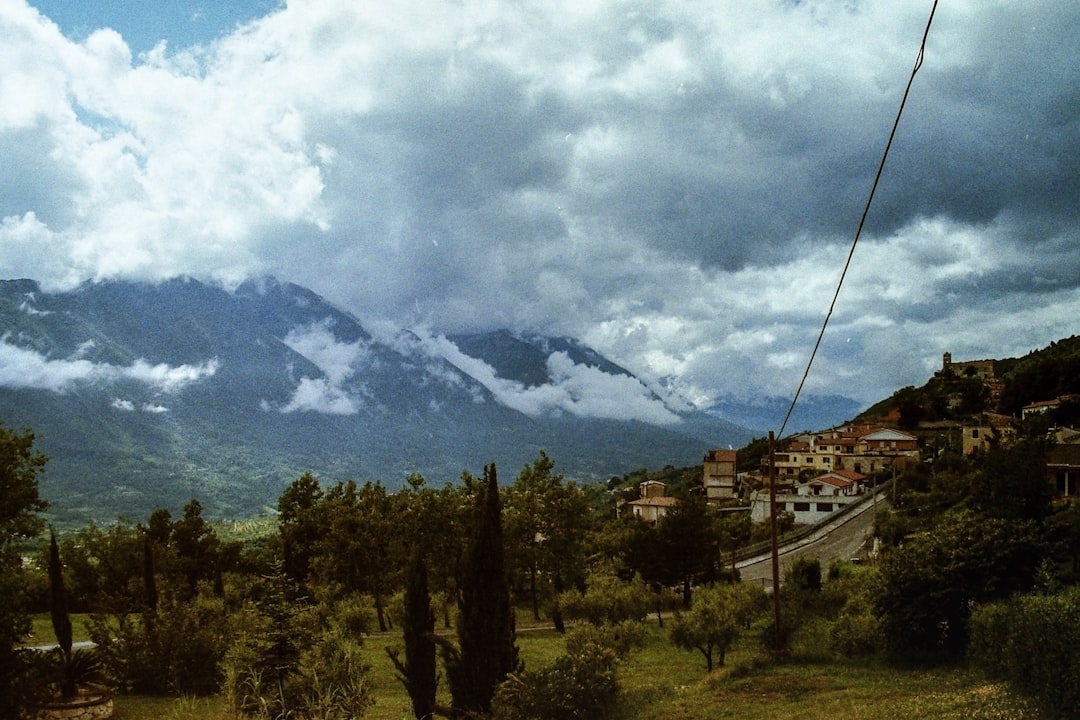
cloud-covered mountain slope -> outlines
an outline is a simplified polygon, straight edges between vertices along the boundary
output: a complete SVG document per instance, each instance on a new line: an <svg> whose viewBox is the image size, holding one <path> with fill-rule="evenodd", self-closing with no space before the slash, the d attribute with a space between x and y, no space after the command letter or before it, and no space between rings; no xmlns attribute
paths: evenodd
<svg viewBox="0 0 1080 720"><path fill-rule="evenodd" d="M157 284L117 282L88 283L69 293L47 293L31 280L0 281L0 419L10 428L30 427L50 461L41 486L59 520L142 518L155 506L176 507L197 496L212 515L248 515L273 506L284 486L309 469L328 482L348 479L379 480L393 488L414 471L438 485L494 461L511 477L543 448L566 476L588 481L645 467L696 463L707 448L743 444L751 435L744 428L666 402L630 373L572 339L517 335L507 332L449 338L381 328L371 333L355 318L301 287L268 279L247 282L231 291L188 278Z"/></svg>

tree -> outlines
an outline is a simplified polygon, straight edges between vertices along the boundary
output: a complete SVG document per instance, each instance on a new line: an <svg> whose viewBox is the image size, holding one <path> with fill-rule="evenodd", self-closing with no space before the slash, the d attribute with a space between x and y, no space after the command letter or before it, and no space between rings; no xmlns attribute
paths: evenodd
<svg viewBox="0 0 1080 720"><path fill-rule="evenodd" d="M706 660L707 671L712 672L714 665L723 665L727 651L745 626L768 605L763 589L751 584L718 584L701 589L697 592L690 610L678 614L671 623L669 638L676 646L690 650L698 650Z"/></svg>
<svg viewBox="0 0 1080 720"><path fill-rule="evenodd" d="M515 641L515 624L505 567L501 508L495 464L484 467L484 478L478 489L472 527L465 555L460 582L461 599L459 603L458 648L444 645L444 658L454 714L460 717L490 714L492 698L498 684L519 667L518 653Z"/></svg>
<svg viewBox="0 0 1080 720"><path fill-rule="evenodd" d="M882 585L876 608L881 617L884 641L890 654L897 659L955 658L961 656L967 641L967 623L971 609L976 603L1001 599L1032 588L1036 569L1042 560L1043 550L1035 524L1029 521L1013 521L983 517L968 509L946 515L931 532L910 537L903 546L892 550L883 557L881 567Z"/></svg>
<svg viewBox="0 0 1080 720"><path fill-rule="evenodd" d="M386 652L398 671L400 680L409 694L415 717L420 720L433 717L436 709L436 695L438 681L436 667L436 646L434 630L435 618L428 589L426 564L418 552L414 552L410 564L405 595L405 610L404 631L405 659L402 663L396 650L387 647Z"/></svg>
<svg viewBox="0 0 1080 720"><path fill-rule="evenodd" d="M667 585L681 584L684 607L690 607L692 586L696 580L711 580L715 578L720 554L720 538L711 515L703 498L692 496L679 502L656 526L657 557L661 574L660 580Z"/></svg>
<svg viewBox="0 0 1080 720"><path fill-rule="evenodd" d="M193 498L184 508L183 517L172 525L172 541L180 571L186 582L184 599L190 599L196 595L198 581L206 579L213 581L216 594L221 595L221 568L219 562L220 542L214 529L203 519L201 502Z"/></svg>
<svg viewBox="0 0 1080 720"><path fill-rule="evenodd" d="M316 543L314 555L311 560L312 568L322 581L335 583L346 593L370 593L374 600L380 631L388 630L387 600L397 583L399 569L404 563L399 502L387 493L385 487L378 483L366 483L359 489L354 481L333 486L317 504L317 512L325 526L325 532Z"/></svg>
<svg viewBox="0 0 1080 720"><path fill-rule="evenodd" d="M50 530L50 547L48 569L50 592L50 615L52 624L62 658L63 675L61 681L61 696L67 698L75 696L75 681L71 671L72 661L73 630L68 608L63 578L63 568L54 531Z"/></svg>
<svg viewBox="0 0 1080 720"><path fill-rule="evenodd" d="M37 477L47 462L47 458L33 449L34 435L28 430L18 433L8 431L0 422L0 599L0 668L0 708L17 716L24 699L21 695L17 681L22 671L23 657L16 649L18 644L30 631L29 617L26 611L22 565L18 543L38 535L45 525L38 514L47 508L47 503L39 497Z"/></svg>
<svg viewBox="0 0 1080 720"><path fill-rule="evenodd" d="M311 565L318 541L325 533L325 523L318 508L323 492L317 479L310 473L306 473L285 489L279 499L278 510L279 533L282 541L284 571L292 581L301 585L307 582L311 569Z"/></svg>
<svg viewBox="0 0 1080 720"><path fill-rule="evenodd" d="M526 464L508 493L505 516L507 541L511 562L526 575L535 620L539 620L541 594L560 594L569 582L580 584L584 574L584 539L589 526L590 504L585 492L573 483L565 483L562 475L553 474L554 463L542 450L534 464ZM556 602L552 609L552 619L560 633L564 628L559 607Z"/></svg>

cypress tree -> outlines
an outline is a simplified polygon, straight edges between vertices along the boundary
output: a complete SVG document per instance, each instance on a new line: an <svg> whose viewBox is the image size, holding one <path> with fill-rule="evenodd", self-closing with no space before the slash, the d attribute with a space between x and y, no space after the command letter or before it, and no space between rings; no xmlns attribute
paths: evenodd
<svg viewBox="0 0 1080 720"><path fill-rule="evenodd" d="M459 648L447 651L444 658L454 714L460 718L490 715L491 702L498 684L520 667L515 642L515 624L505 567L501 510L495 464L484 467L484 481L479 485L472 529L464 558L460 589L458 628Z"/></svg>
<svg viewBox="0 0 1080 720"><path fill-rule="evenodd" d="M399 672L399 678L409 694L415 717L420 720L434 717L436 709L436 695L438 681L436 667L435 616L431 606L426 564L418 552L414 552L410 562L405 595L404 643L405 647L405 662L401 663L396 649L386 648L386 652Z"/></svg>
<svg viewBox="0 0 1080 720"><path fill-rule="evenodd" d="M50 550L48 568L48 573L50 588L50 612L52 624L62 656L64 672L60 691L64 697L75 696L75 682L71 673L72 663L73 630L68 610L66 589L63 580L62 566L55 534L50 528Z"/></svg>

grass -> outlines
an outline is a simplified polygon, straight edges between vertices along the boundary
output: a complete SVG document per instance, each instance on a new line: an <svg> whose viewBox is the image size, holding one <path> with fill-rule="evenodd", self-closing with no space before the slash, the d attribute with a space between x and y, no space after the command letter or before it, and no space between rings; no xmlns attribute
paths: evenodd
<svg viewBox="0 0 1080 720"><path fill-rule="evenodd" d="M792 662L777 665L762 663L753 638L744 638L728 653L727 664L708 674L700 653L680 650L668 643L664 630L652 625L649 644L620 667L622 694L607 720L851 720L1037 720L1038 715L1004 685L990 682L962 669L902 670L872 662L835 661L802 653ZM150 698L116 697L116 720L233 720L223 698ZM393 636L372 636L365 641L372 690L377 702L364 717L375 720L408 720L411 716L410 703L383 648L401 641ZM521 629L517 643L526 667L541 668L564 651L563 638L552 630ZM450 703L442 686L439 701Z"/></svg>
<svg viewBox="0 0 1080 720"><path fill-rule="evenodd" d="M31 616L31 636L25 640L25 644L32 645L52 644L57 643L50 615L46 613L38 613ZM73 633L73 642L88 641L90 637L87 625L88 614L74 613L70 615Z"/></svg>

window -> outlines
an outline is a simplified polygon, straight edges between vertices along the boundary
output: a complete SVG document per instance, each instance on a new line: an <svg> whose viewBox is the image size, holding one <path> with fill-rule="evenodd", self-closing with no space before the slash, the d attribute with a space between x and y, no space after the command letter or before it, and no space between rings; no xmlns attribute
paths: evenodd
<svg viewBox="0 0 1080 720"><path fill-rule="evenodd" d="M978 428L974 428L971 433L972 439L979 439L979 430Z"/></svg>
<svg viewBox="0 0 1080 720"><path fill-rule="evenodd" d="M810 503L804 502L793 502L793 508L795 512L809 512L810 508Z"/></svg>
<svg viewBox="0 0 1080 720"><path fill-rule="evenodd" d="M833 503L817 503L817 510L820 512L832 512L833 508Z"/></svg>

